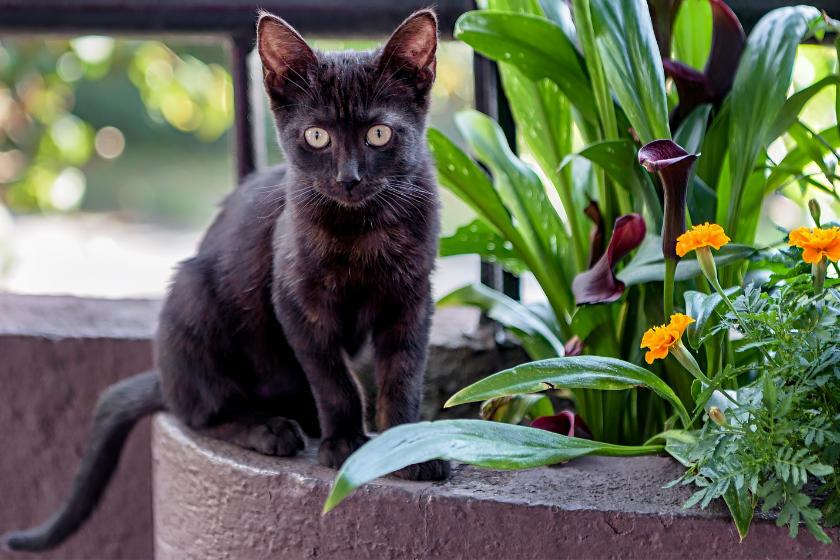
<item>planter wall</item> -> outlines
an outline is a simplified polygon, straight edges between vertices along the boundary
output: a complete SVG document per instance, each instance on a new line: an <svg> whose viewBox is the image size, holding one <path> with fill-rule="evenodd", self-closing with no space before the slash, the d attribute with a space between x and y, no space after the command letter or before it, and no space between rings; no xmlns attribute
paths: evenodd
<svg viewBox="0 0 840 560"><path fill-rule="evenodd" d="M694 490L689 487L661 488L683 472L679 463L661 456L618 459L591 457L578 459L561 466L511 472L479 469L456 464L451 480L441 483L422 483L383 478L362 487L324 517L320 512L336 472L316 464L317 441L312 441L300 458L286 459L267 457L194 434L166 414L154 418L152 442L156 556L158 560L188 558L360 558L690 558L838 558L840 550L817 543L806 531L795 541L769 520L757 520L742 544L722 502L682 513L681 506Z"/></svg>

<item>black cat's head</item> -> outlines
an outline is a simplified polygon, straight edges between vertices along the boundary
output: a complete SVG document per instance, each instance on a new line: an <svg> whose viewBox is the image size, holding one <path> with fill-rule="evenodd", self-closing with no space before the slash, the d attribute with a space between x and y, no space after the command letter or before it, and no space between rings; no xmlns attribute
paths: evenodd
<svg viewBox="0 0 840 560"><path fill-rule="evenodd" d="M258 48L263 67L264 82L275 118L281 147L297 178L307 184L299 187L312 189L346 207L358 207L389 187L411 176L413 169L425 160L425 125L436 68L437 20L433 10L421 10L410 16L394 33L384 47L371 51L317 52L312 50L298 33L286 22L268 13L261 14L258 24Z"/></svg>

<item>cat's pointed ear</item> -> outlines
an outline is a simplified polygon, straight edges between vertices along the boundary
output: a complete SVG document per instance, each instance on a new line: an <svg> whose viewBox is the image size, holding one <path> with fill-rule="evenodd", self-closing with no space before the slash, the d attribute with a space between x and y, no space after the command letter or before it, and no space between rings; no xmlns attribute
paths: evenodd
<svg viewBox="0 0 840 560"><path fill-rule="evenodd" d="M267 12L261 12L257 27L257 45L263 69L264 82L267 88L273 89L282 94L291 83L296 83L300 86L306 86L308 82L307 77L310 69L316 67L318 63L316 55L297 31L282 19Z"/></svg>
<svg viewBox="0 0 840 560"><path fill-rule="evenodd" d="M393 34L385 46L379 60L379 64L381 71L397 74L406 75L419 91L427 91L434 82L436 69L437 27L437 17L432 9L424 9L416 12L406 19Z"/></svg>

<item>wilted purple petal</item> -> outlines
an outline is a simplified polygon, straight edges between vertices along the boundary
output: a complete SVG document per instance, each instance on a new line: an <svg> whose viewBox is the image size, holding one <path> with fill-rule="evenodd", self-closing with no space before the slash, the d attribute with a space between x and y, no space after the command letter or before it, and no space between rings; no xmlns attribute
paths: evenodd
<svg viewBox="0 0 840 560"><path fill-rule="evenodd" d="M698 156L687 152L677 144L670 140L656 140L642 147L639 152L639 162L650 172L657 172L662 180L664 192L664 212L662 234L663 253L665 258L675 261L679 260L676 251L677 237L686 232L686 218L685 211L688 182L692 168Z"/></svg>
<svg viewBox="0 0 840 560"><path fill-rule="evenodd" d="M604 254L592 268L577 275L573 282L572 290L578 305L590 303L602 303L615 301L620 298L625 289L624 283L618 280L613 273L614 267L644 240L646 229L644 219L638 214L633 213L618 218L615 223L611 239Z"/></svg>
<svg viewBox="0 0 840 560"><path fill-rule="evenodd" d="M580 338L576 335L575 335L565 343L564 348L564 353L565 357L571 357L578 356L582 354L584 345Z"/></svg>
<svg viewBox="0 0 840 560"><path fill-rule="evenodd" d="M716 96L714 87L708 78L704 74L689 66L680 62L663 58L662 63L665 71L673 80L679 94L679 104L675 109L679 122L688 116L694 108L701 104L711 102Z"/></svg>
<svg viewBox="0 0 840 560"><path fill-rule="evenodd" d="M712 8L713 23L712 38L710 53L704 72L715 91L714 103L720 104L731 89L739 62L746 43L746 36L740 22L728 6L721 0L709 0Z"/></svg>
<svg viewBox="0 0 840 560"><path fill-rule="evenodd" d="M583 419L578 415L574 414L570 411L562 411L553 416L546 416L535 419L529 426L533 428L541 429L562 435L592 440L591 432Z"/></svg>

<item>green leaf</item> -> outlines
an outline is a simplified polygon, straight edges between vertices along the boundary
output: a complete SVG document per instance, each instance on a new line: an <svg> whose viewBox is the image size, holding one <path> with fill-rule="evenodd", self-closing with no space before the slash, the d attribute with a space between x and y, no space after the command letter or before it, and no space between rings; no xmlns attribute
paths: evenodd
<svg viewBox="0 0 840 560"><path fill-rule="evenodd" d="M597 113L592 90L579 53L557 24L543 17L526 14L485 10L464 13L455 23L454 36L488 58L514 65L528 78L535 81L548 78L555 82L579 111L590 121L597 122Z"/></svg>
<svg viewBox="0 0 840 560"><path fill-rule="evenodd" d="M597 45L603 62L605 74L630 122L643 144L659 139L670 139L664 73L647 6L644 0L591 0L591 16Z"/></svg>
<svg viewBox="0 0 840 560"><path fill-rule="evenodd" d="M644 262L637 263L635 258L615 276L628 286L653 281L664 281L665 267L664 260L661 256L661 244L660 247L660 260L651 263L646 258ZM724 246L719 250L714 252L714 260L718 268L744 260L756 252L754 248L745 245L729 244ZM696 277L702 273L694 251L680 260L675 273L675 281L683 281Z"/></svg>
<svg viewBox="0 0 840 560"><path fill-rule="evenodd" d="M710 53L712 33L712 12L709 2L705 0L683 0L672 29L672 37L675 59L680 61L702 72ZM683 146L690 154L695 152Z"/></svg>
<svg viewBox="0 0 840 560"><path fill-rule="evenodd" d="M458 289L440 299L438 303L439 307L466 305L477 307L481 309L490 317L514 332L522 341L526 351L532 359L540 359L565 355L563 343L554 334L551 328L525 306L499 292L481 284L473 284Z"/></svg>
<svg viewBox="0 0 840 560"><path fill-rule="evenodd" d="M697 176L698 170L696 165L692 170L688 183L689 187L687 196L690 219L693 224L700 224L706 222L714 222L715 210L717 203L716 194ZM689 153L699 153L705 138L707 124L712 107L712 104L701 104L694 109L680 125L674 136L674 142L680 146Z"/></svg>
<svg viewBox="0 0 840 560"><path fill-rule="evenodd" d="M834 468L828 465L820 463L813 463L805 467L808 472L815 476L822 477L831 476L834 472Z"/></svg>
<svg viewBox="0 0 840 560"><path fill-rule="evenodd" d="M702 156L697 160L696 173L710 189L717 193L719 199L723 200L718 188L725 159L729 149L730 102L728 97L714 117L706 132L702 148ZM728 184L728 172L726 178Z"/></svg>
<svg viewBox="0 0 840 560"><path fill-rule="evenodd" d="M813 7L799 6L776 9L763 16L750 34L736 73L730 98L731 106L730 141L730 192L728 214L726 225L727 234L736 241L743 240L738 231L742 204L747 184L772 128L785 103L789 86L798 45L808 31L810 22L819 17L819 11Z"/></svg>
<svg viewBox="0 0 840 560"><path fill-rule="evenodd" d="M442 257L467 254L478 254L486 261L499 264L506 270L518 275L528 270L527 266L521 260L511 244L503 238L481 218L477 218L472 223L461 227L451 236L440 238L439 255Z"/></svg>
<svg viewBox="0 0 840 560"><path fill-rule="evenodd" d="M699 349L703 338L707 330L707 322L715 310L723 304L723 300L717 292L707 295L700 292L692 291L686 291L684 294L686 305L686 314L696 320L686 330L689 342L694 349ZM728 297L740 291L740 287L734 287L723 290Z"/></svg>
<svg viewBox="0 0 840 560"><path fill-rule="evenodd" d="M365 444L347 460L339 472L324 508L327 513L356 488L367 482L410 465L436 459L460 461L481 467L512 470L548 465L591 454L607 456L632 456L659 453L663 446L646 446L634 447L614 445L560 435L534 428L475 420L447 420L430 423L426 422L402 425L391 429Z"/></svg>
<svg viewBox="0 0 840 560"><path fill-rule="evenodd" d="M660 231L662 223L662 208L654 186L647 174L638 162L637 147L631 140L624 139L597 142L589 145L580 151L566 156L560 164L560 170L566 169L576 156L583 157L601 166L612 179L632 193L635 200L643 203L643 208L638 209L645 219L648 229L652 231Z"/></svg>
<svg viewBox="0 0 840 560"><path fill-rule="evenodd" d="M689 453L691 449L697 442L697 432L684 430L668 430L652 438L649 442L658 439L665 439L665 451L686 467L691 467L692 463L689 458Z"/></svg>
<svg viewBox="0 0 840 560"><path fill-rule="evenodd" d="M685 425L689 424L687 412L670 387L650 371L618 359L593 356L579 356L575 357L549 359L526 364L509 369L490 376L461 390L448 400L445 407L502 396L536 392L553 388L586 388L604 390L621 390L639 386L647 387L673 405Z"/></svg>
<svg viewBox="0 0 840 560"><path fill-rule="evenodd" d="M769 193L782 187L793 177L802 173L803 168L813 160L809 151L810 147L802 146L797 146L789 151L780 163L773 169L767 181L766 192ZM820 136L833 146L840 146L840 133L835 125L820 132ZM820 143L820 151L822 155L828 153L829 149Z"/></svg>
<svg viewBox="0 0 840 560"><path fill-rule="evenodd" d="M774 124L765 143L768 145L774 141L788 130L797 120L798 116L809 101L826 87L830 85L840 85L840 76L836 75L829 75L821 80L799 91L792 95L787 99Z"/></svg>
<svg viewBox="0 0 840 560"><path fill-rule="evenodd" d="M723 497L731 513L736 525L741 541L747 536L754 513L754 508L748 488L743 484L738 490L734 484L730 484L727 490L724 492Z"/></svg>

